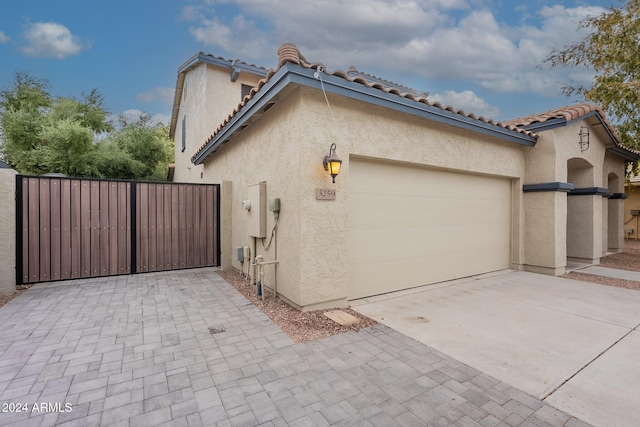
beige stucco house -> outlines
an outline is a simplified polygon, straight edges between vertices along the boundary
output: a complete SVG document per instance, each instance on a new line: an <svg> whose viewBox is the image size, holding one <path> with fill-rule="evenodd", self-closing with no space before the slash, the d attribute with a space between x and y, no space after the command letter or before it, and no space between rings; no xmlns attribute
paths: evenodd
<svg viewBox="0 0 640 427"><path fill-rule="evenodd" d="M222 266L254 274L250 261L258 254L263 262L278 261L264 266L263 286L276 289L278 296L303 310L349 305L349 300L504 269L516 269L556 275L564 274L568 259L596 264L605 253L623 248L624 184L625 162L639 159L638 154L621 146L609 122L599 107L585 103L500 124L435 103L396 84L351 69L331 72L319 63L309 63L292 43L280 47L278 69L268 71L253 65L199 53L179 69L171 126L176 148L175 181L222 183ZM333 143L343 164L334 184L322 163Z"/></svg>

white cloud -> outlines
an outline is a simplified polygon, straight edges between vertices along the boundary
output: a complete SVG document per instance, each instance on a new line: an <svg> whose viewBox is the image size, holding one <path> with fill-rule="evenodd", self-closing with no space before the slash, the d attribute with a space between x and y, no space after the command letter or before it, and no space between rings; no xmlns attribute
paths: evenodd
<svg viewBox="0 0 640 427"><path fill-rule="evenodd" d="M269 43L269 35L257 28L254 22L245 19L245 17L238 15L228 24L222 23L217 18L209 19L203 19L199 26L191 27L190 32L196 40L201 42L206 46L212 46L221 48L226 51L233 52L234 57L245 59L260 57L259 51L271 59L275 59L273 52L277 51Z"/></svg>
<svg viewBox="0 0 640 427"><path fill-rule="evenodd" d="M135 97L136 100L144 102L150 102L159 101L170 105L173 103L174 95L174 88L166 87L157 87L138 94Z"/></svg>
<svg viewBox="0 0 640 427"><path fill-rule="evenodd" d="M500 112L498 108L490 105L483 99L477 96L474 92L467 90L460 92L449 90L435 94L430 94L428 98L431 102L439 101L444 106L451 106L457 110L461 109L467 113L472 113L478 116L483 116L488 119L494 119L498 117Z"/></svg>
<svg viewBox="0 0 640 427"><path fill-rule="evenodd" d="M164 125L168 125L170 123L171 117L170 115L164 114L153 114L152 116L151 114L151 119L152 123L160 123Z"/></svg>
<svg viewBox="0 0 640 427"><path fill-rule="evenodd" d="M134 122L138 121L141 117L146 116L150 116L150 124L156 124L160 123L166 125L170 123L171 116L166 114L157 114L149 115L142 111L137 109L129 109L124 111L117 115L111 117L112 120L117 123L120 117L124 118L127 122Z"/></svg>
<svg viewBox="0 0 640 427"><path fill-rule="evenodd" d="M83 43L79 37L73 35L68 28L61 24L53 22L42 22L38 23L29 24L23 35L26 44L19 49L26 55L36 57L46 57L60 59L79 54L83 48Z"/></svg>
<svg viewBox="0 0 640 427"><path fill-rule="evenodd" d="M196 20L202 17L200 10L197 6L193 5L188 5L183 8L181 13L181 17L183 20L192 21Z"/></svg>
<svg viewBox="0 0 640 427"><path fill-rule="evenodd" d="M221 14L201 2L195 7L192 3L183 10L183 17L187 16L198 21L190 29L191 35L206 46L218 47L238 57L263 63L267 60L272 64L276 62L275 53L282 43L290 41L303 48L308 59L323 57L325 63L341 67L353 63L369 62L379 58L377 49L387 49L403 45L417 33L423 32L425 28L440 24L445 17L432 6L421 6L416 1L404 0L354 0L346 2L339 0L309 0L305 2L292 2L288 0L239 0L234 2L244 13L224 22L220 20ZM246 52L250 57L243 56Z"/></svg>
<svg viewBox="0 0 640 427"><path fill-rule="evenodd" d="M604 9L592 6L570 8L560 5L535 10L531 7L513 13L522 13L522 24L509 25L498 21L492 9L496 3L490 0L310 0L295 3L288 0L193 0L183 9L183 18L193 21L190 31L194 38L204 45L216 49L213 54L228 55L267 66L275 66L277 49L283 42L295 42L309 61L321 61L330 69L345 69L352 65L363 71L384 76L402 73L438 81L463 80L493 92L506 93L533 93L545 95L560 95L560 82L566 82L570 71L577 76L586 76L586 69L579 72L559 68L551 70L542 63L552 48L575 43L587 33L577 29L579 20L601 13ZM234 17L223 21L224 10L233 10ZM415 88L429 91L429 87Z"/></svg>
<svg viewBox="0 0 640 427"><path fill-rule="evenodd" d="M10 41L9 35L8 37L3 31L0 31L0 44L6 43Z"/></svg>

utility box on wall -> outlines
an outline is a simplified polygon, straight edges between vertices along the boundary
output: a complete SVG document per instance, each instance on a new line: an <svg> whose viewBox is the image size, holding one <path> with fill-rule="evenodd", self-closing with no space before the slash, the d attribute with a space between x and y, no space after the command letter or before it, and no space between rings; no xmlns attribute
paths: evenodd
<svg viewBox="0 0 640 427"><path fill-rule="evenodd" d="M248 224L248 234L253 237L263 238L266 237L266 182L263 181L256 184L250 185L248 188L248 199L250 202L250 208L247 212Z"/></svg>

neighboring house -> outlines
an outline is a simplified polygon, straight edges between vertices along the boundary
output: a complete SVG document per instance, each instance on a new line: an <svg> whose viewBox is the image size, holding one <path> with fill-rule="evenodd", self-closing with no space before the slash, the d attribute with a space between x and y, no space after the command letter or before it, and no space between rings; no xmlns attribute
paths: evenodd
<svg viewBox="0 0 640 427"><path fill-rule="evenodd" d="M624 227L625 237L631 239L636 240L640 239L640 176L633 176L630 180L629 184L626 189L626 193L628 197L625 202L624 217Z"/></svg>
<svg viewBox="0 0 640 427"><path fill-rule="evenodd" d="M557 275L564 274L568 259L597 264L604 253L623 248L623 199L625 162L639 159L639 154L621 146L604 114L596 105L581 104L501 124L433 103L396 85L354 70L329 72L319 63L309 63L292 43L280 47L278 68L259 80L261 67L247 66L239 76L257 84L238 106L235 102L241 94L231 62L201 54L180 69L171 127L176 145L175 181L222 183L222 266L250 271L249 263L239 261L238 248L248 247L267 261L277 260L279 264L265 266L264 286L277 286L278 295L302 310L348 305L348 300L509 268ZM334 185L322 162L333 143L343 163ZM275 214L267 210L264 224L260 224L259 206L276 197L282 204L277 223ZM271 247L267 244L276 224L276 238ZM185 151L181 151L181 138L186 127ZM246 200L252 200L252 211L244 210ZM261 202L259 182L265 182Z"/></svg>

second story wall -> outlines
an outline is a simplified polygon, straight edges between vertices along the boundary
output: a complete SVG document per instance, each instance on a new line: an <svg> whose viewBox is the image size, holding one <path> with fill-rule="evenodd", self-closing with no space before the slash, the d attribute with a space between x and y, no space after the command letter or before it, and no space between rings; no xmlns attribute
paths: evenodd
<svg viewBox="0 0 640 427"><path fill-rule="evenodd" d="M248 73L242 72L234 83L231 79L230 69L213 66L209 64L201 63L186 71L182 88L182 93L175 131L174 139L175 145L175 182L204 182L202 175L202 166L196 166L191 163L191 157L206 141L232 112L242 100L244 93L256 85L261 77Z"/></svg>

